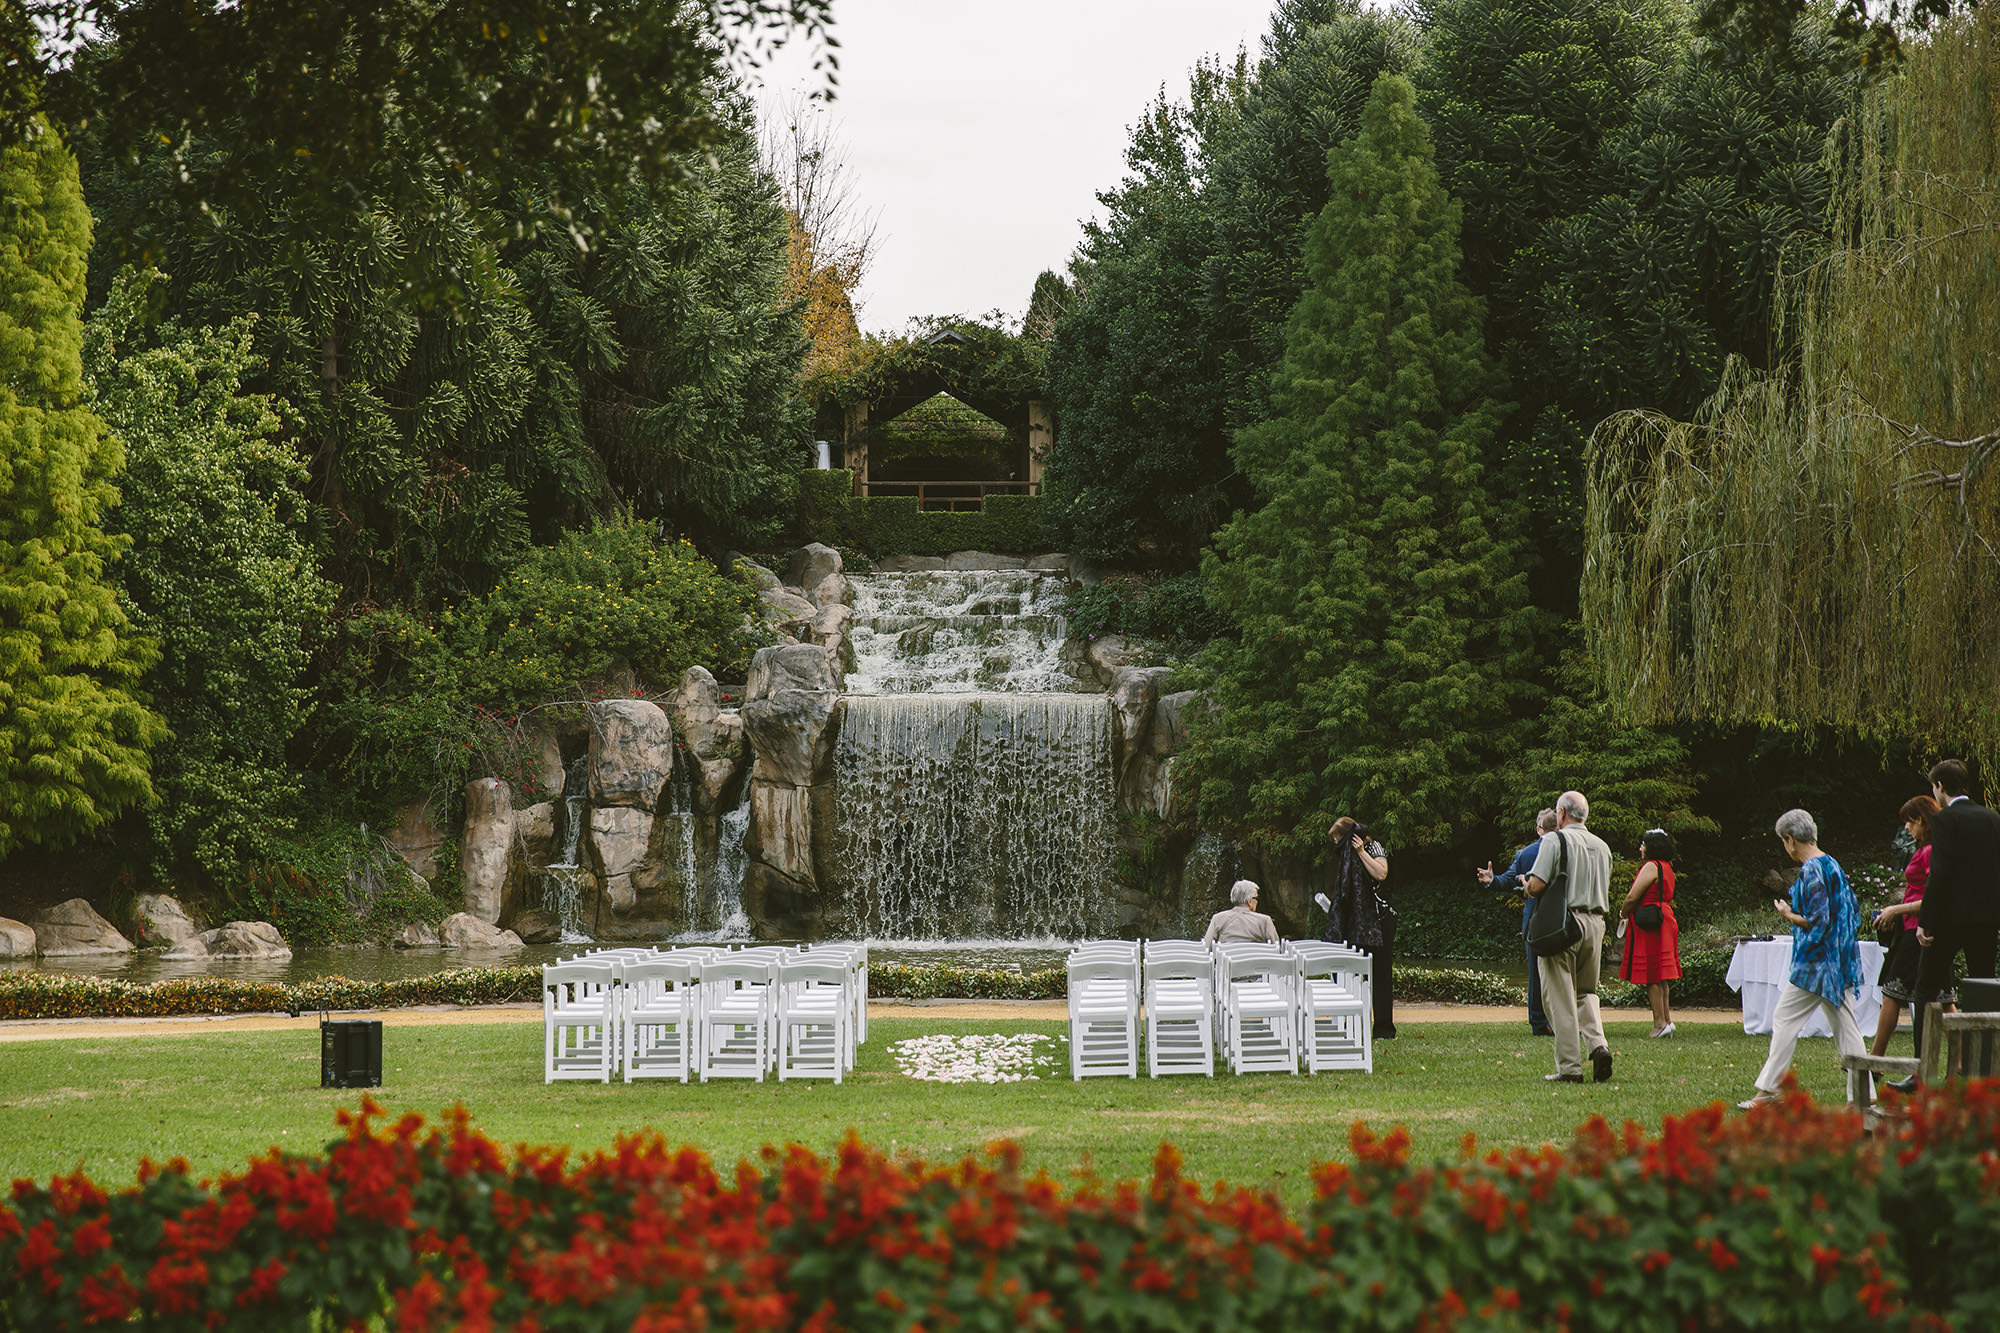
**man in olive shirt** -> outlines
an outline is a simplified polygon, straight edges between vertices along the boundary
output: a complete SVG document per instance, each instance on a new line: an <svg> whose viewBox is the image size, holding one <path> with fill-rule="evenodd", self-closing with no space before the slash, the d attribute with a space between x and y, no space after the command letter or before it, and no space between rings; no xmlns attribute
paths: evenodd
<svg viewBox="0 0 2000 1333"><path fill-rule="evenodd" d="M1572 949L1537 959L1545 1015L1554 1032L1556 1071L1544 1077L1549 1081L1583 1082L1581 1053L1588 1049L1596 1081L1605 1082L1612 1076L1612 1059L1601 1023L1598 992L1603 940L1610 906L1611 852L1606 843L1587 829L1588 801L1580 792L1568 791L1557 800L1557 830L1544 836L1534 865L1523 884L1528 895L1538 898L1561 873L1563 843L1567 844L1567 902L1583 933Z"/></svg>

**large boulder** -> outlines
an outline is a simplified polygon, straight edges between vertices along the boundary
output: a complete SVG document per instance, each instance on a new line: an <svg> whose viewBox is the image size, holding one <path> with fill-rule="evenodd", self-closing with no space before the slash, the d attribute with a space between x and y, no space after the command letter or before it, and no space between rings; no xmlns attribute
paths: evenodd
<svg viewBox="0 0 2000 1333"><path fill-rule="evenodd" d="M941 571L947 567L944 557L899 554L881 557L873 562L875 573L903 573Z"/></svg>
<svg viewBox="0 0 2000 1333"><path fill-rule="evenodd" d="M616 914L629 913L637 901L638 891L634 877L647 865L656 820L650 812L624 807L593 807L590 812L589 833L593 854L601 875L605 900Z"/></svg>
<svg viewBox="0 0 2000 1333"><path fill-rule="evenodd" d="M758 593L758 599L763 609L762 614L766 620L782 626L801 621L809 622L819 608L801 593L785 588L763 590Z"/></svg>
<svg viewBox="0 0 2000 1333"><path fill-rule="evenodd" d="M529 870L539 869L559 859L562 849L555 844L558 833L558 803L548 800L515 811L515 832Z"/></svg>
<svg viewBox="0 0 2000 1333"><path fill-rule="evenodd" d="M1122 667L1115 672L1107 695L1114 714L1114 753L1116 758L1118 800L1121 811L1130 815L1146 808L1152 797L1157 764L1151 741L1158 698L1158 679L1167 673L1167 668Z"/></svg>
<svg viewBox="0 0 2000 1333"><path fill-rule="evenodd" d="M830 691L787 690L746 703L742 716L755 758L751 772L754 779L804 787L819 781L828 770L837 733L834 719L838 696ZM825 655L818 647L802 646L825 662Z"/></svg>
<svg viewBox="0 0 2000 1333"><path fill-rule="evenodd" d="M838 689L838 683L824 653L809 645L794 645L760 649L753 657L748 676L744 699L749 702L769 698L787 690L832 691Z"/></svg>
<svg viewBox="0 0 2000 1333"><path fill-rule="evenodd" d="M0 959L32 959L36 953L36 935L34 929L25 923L10 918L0 917Z"/></svg>
<svg viewBox="0 0 2000 1333"><path fill-rule="evenodd" d="M293 956L290 947L274 926L266 922L234 921L221 926L184 939L162 955L163 961L196 961L206 959L246 959L276 961L288 960Z"/></svg>
<svg viewBox="0 0 2000 1333"><path fill-rule="evenodd" d="M513 930L503 930L467 912L461 912L446 918L438 931L444 947L458 949L494 949L519 948L524 943Z"/></svg>
<svg viewBox="0 0 2000 1333"><path fill-rule="evenodd" d="M824 605L814 618L811 628L811 643L824 648L838 650L847 633L853 614L849 607L837 601Z"/></svg>
<svg viewBox="0 0 2000 1333"><path fill-rule="evenodd" d="M689 667L667 705L672 723L697 771L691 775L697 812L712 813L747 764L749 751L740 712L722 708L722 693L712 674L702 666Z"/></svg>
<svg viewBox="0 0 2000 1333"><path fill-rule="evenodd" d="M36 952L46 957L77 957L110 955L133 952L134 946L84 899L74 898L38 912L31 920L36 942Z"/></svg>
<svg viewBox="0 0 2000 1333"><path fill-rule="evenodd" d="M437 818L435 807L427 797L404 806L385 839L391 850L404 860L417 875L429 882L438 872L438 856L446 841L446 831Z"/></svg>
<svg viewBox="0 0 2000 1333"><path fill-rule="evenodd" d="M169 895L148 893L137 896L134 915L141 946L173 946L201 932L200 928L178 901Z"/></svg>
<svg viewBox="0 0 2000 1333"><path fill-rule="evenodd" d="M845 576L839 572L827 576L807 591L807 598L822 609L838 604L851 602L851 591Z"/></svg>
<svg viewBox="0 0 2000 1333"><path fill-rule="evenodd" d="M757 860L796 881L809 883L815 880L812 850L811 790L806 787L753 779L750 788L750 852Z"/></svg>
<svg viewBox="0 0 2000 1333"><path fill-rule="evenodd" d="M393 947L401 949L440 947L441 940L438 930L427 922L415 921L406 924L403 929L389 941Z"/></svg>
<svg viewBox="0 0 2000 1333"><path fill-rule="evenodd" d="M1070 569L1071 557L1066 553L1050 553L1031 558L1026 563L1025 567L1028 571L1061 574L1067 575Z"/></svg>
<svg viewBox="0 0 2000 1333"><path fill-rule="evenodd" d="M512 928L525 944L547 944L560 942L563 935L562 922L552 913L541 910L526 910L518 914L513 922Z"/></svg>
<svg viewBox="0 0 2000 1333"><path fill-rule="evenodd" d="M953 553L946 557L944 568L955 571L1023 570L1027 562L1021 557L994 554L973 550L966 550Z"/></svg>
<svg viewBox="0 0 2000 1333"><path fill-rule="evenodd" d="M731 576L737 581L757 590L773 589L780 586L781 581L773 571L745 556L733 555L729 560Z"/></svg>
<svg viewBox="0 0 2000 1333"><path fill-rule="evenodd" d="M824 578L841 574L843 567L842 556L831 547L815 542L799 548L792 555L787 568L785 583L802 589L809 598Z"/></svg>
<svg viewBox="0 0 2000 1333"><path fill-rule="evenodd" d="M467 913L482 921L493 924L499 920L508 883L514 844L515 825L511 789L507 783L491 777L470 781L465 792L466 814L461 846L462 883Z"/></svg>
<svg viewBox="0 0 2000 1333"><path fill-rule="evenodd" d="M588 706L589 740L590 799L593 805L630 807L650 812L657 810L671 778L674 742L672 723L664 709L647 699L626 699L597 702Z"/></svg>

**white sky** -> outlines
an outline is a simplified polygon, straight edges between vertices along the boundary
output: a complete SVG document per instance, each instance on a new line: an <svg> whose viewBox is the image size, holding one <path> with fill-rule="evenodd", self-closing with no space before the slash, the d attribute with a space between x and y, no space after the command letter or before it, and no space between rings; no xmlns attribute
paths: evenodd
<svg viewBox="0 0 2000 1333"><path fill-rule="evenodd" d="M1272 0L835 0L839 84L830 112L848 152L859 197L878 214L877 257L860 290L860 323L871 332L895 332L916 314L1023 314L1036 276L1046 267L1061 271L1081 237L1081 219L1098 214L1095 194L1122 179L1127 130L1164 82L1173 97L1185 96L1188 72L1202 56L1247 46L1254 62ZM811 84L811 52L800 42L761 71L766 101Z"/></svg>

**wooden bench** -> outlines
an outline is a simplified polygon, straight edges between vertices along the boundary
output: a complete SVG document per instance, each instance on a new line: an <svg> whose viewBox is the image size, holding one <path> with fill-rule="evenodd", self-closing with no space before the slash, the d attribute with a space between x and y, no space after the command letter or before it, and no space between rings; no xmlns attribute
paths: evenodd
<svg viewBox="0 0 2000 1333"><path fill-rule="evenodd" d="M1872 1130L1887 1114L1873 1099L1874 1077L1902 1078L1919 1073L1919 1061L1914 1058L1864 1055L1843 1056L1841 1063L1847 1074L1848 1101L1860 1111L1868 1128Z"/></svg>
<svg viewBox="0 0 2000 1333"><path fill-rule="evenodd" d="M1932 1005L1926 1012L1925 1082L1932 1082L1940 1072L1943 1079L1991 1077L2000 1072L2000 1013L1941 1013L1939 1005ZM1941 1065L1933 1053L1941 1043L1943 1048Z"/></svg>

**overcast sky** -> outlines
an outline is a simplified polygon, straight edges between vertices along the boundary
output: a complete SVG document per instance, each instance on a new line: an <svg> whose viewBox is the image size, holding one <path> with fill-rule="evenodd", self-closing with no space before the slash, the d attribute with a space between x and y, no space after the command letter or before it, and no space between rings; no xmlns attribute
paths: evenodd
<svg viewBox="0 0 2000 1333"><path fill-rule="evenodd" d="M861 289L860 324L869 331L895 332L916 314L1023 314L1035 277L1045 268L1062 269L1081 236L1081 220L1098 212L1095 194L1120 180L1128 128L1164 83L1176 98L1185 94L1188 71L1201 56L1248 46L1254 61L1272 0L834 0L840 79L832 107L861 198L878 212L878 255ZM811 83L811 54L801 43L761 71L767 102Z"/></svg>

